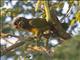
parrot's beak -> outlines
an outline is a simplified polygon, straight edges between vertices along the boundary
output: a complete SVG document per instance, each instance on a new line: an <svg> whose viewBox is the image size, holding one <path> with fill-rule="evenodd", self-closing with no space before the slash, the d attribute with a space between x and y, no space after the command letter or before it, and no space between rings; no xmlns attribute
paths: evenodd
<svg viewBox="0 0 80 60"><path fill-rule="evenodd" d="M12 29L19 29L20 28L19 25L15 25L13 22L11 25Z"/></svg>
<svg viewBox="0 0 80 60"><path fill-rule="evenodd" d="M19 26L15 26L16 29L19 29Z"/></svg>
<svg viewBox="0 0 80 60"><path fill-rule="evenodd" d="M19 23L18 25L14 25L14 26L16 29L20 29Z"/></svg>

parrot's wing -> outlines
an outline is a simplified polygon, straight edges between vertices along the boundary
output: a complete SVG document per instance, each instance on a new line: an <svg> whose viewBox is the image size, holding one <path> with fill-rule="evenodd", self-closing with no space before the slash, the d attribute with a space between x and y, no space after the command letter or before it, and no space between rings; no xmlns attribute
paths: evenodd
<svg viewBox="0 0 80 60"><path fill-rule="evenodd" d="M39 18L37 19L33 19L31 22L31 24L32 26L37 28L40 29L44 30L45 29L49 29L49 26L47 22L46 21Z"/></svg>

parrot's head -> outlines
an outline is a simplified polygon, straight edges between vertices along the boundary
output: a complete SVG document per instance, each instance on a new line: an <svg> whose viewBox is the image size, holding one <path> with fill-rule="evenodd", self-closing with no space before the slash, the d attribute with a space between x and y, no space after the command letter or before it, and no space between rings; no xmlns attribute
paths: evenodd
<svg viewBox="0 0 80 60"><path fill-rule="evenodd" d="M16 18L15 18L13 23L14 27L14 28L19 29L28 30L32 27L31 26L29 23L30 20L25 18L26 17L18 17Z"/></svg>
<svg viewBox="0 0 80 60"><path fill-rule="evenodd" d="M23 17L19 17L17 18L16 18L13 24L16 29L21 29L25 23L25 20L27 20Z"/></svg>

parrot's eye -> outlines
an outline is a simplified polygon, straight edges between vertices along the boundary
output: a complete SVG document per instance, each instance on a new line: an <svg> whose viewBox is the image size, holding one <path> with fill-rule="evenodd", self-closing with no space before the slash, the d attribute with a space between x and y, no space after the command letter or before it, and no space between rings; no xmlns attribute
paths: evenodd
<svg viewBox="0 0 80 60"><path fill-rule="evenodd" d="M25 22L21 21L17 24L21 27L25 24L23 23Z"/></svg>
<svg viewBox="0 0 80 60"><path fill-rule="evenodd" d="M14 25L17 25L16 21L15 23L14 21Z"/></svg>

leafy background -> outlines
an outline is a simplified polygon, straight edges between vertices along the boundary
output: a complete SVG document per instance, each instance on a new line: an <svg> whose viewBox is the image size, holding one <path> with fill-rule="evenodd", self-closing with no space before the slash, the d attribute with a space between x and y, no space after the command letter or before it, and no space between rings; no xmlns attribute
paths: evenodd
<svg viewBox="0 0 80 60"><path fill-rule="evenodd" d="M80 20L80 1L73 1L75 0L67 1L58 1L50 0L49 3L53 4L51 5L56 11L58 17L61 22L64 22L69 23L70 20L71 22L69 26L69 29L68 28L69 33L73 34L72 35L72 38L68 40L67 40L61 44L54 47L54 46L50 48L53 50L52 56L49 56L45 53L42 54L41 52L35 52L37 51L33 52L29 51L26 52L27 45L35 45L35 42L32 38L31 41L27 41L26 44L23 45L19 47L14 49L14 51L12 51L5 55L0 57L1 59L2 60L23 60L21 59L26 60L80 60L80 34L79 36L80 32L80 22L79 24ZM3 49L7 48L12 45L22 40L26 40L28 35L29 35L29 32L19 31L15 29L14 29L12 24L13 20L16 16L22 16L28 19L33 18L41 17L45 17L45 14L43 14L42 10L37 11L37 12L35 11L37 0L0 0L0 32L2 35L0 37L0 42L1 40L0 44L1 48L0 49L3 48ZM75 24L75 20L78 21ZM42 45L44 41L42 41L41 43ZM74 28L70 28L72 25L73 27ZM43 5L41 8L43 9ZM69 6L68 8L66 7ZM74 16L75 18L74 20ZM3 31L3 35L2 33Z"/></svg>

